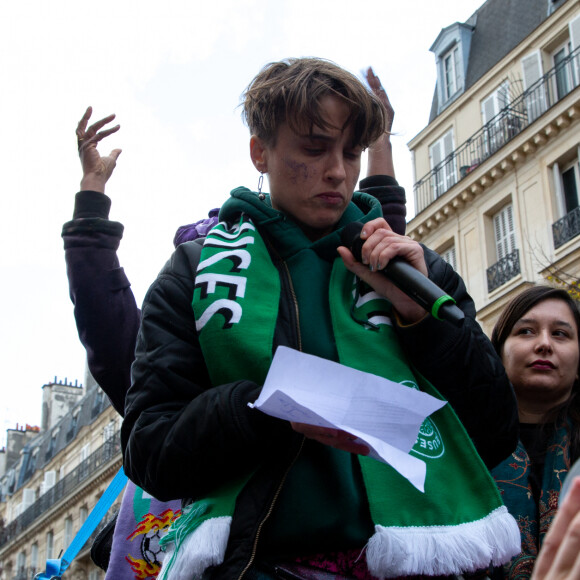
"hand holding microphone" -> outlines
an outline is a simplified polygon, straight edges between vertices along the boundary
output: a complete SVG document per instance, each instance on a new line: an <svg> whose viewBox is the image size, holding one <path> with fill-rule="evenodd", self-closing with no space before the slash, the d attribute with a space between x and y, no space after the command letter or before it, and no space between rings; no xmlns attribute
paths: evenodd
<svg viewBox="0 0 580 580"><path fill-rule="evenodd" d="M390 259L386 267L380 271L386 277L405 294L437 319L446 320L458 326L462 324L465 314L457 307L453 298L447 294L418 270L403 259L395 257ZM357 261L362 262L362 247L366 241L359 237L364 224L357 222L346 225L341 235L341 242L350 250Z"/></svg>

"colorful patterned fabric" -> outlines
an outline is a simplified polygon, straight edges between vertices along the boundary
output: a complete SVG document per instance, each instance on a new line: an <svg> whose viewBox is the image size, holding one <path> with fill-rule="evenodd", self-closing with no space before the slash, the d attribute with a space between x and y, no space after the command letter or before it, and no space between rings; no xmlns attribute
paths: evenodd
<svg viewBox="0 0 580 580"><path fill-rule="evenodd" d="M570 467L569 444L569 431L566 425L559 425L547 446L540 495L536 504L532 488L532 465L528 453L521 442L511 456L491 471L503 500L510 513L515 517L520 529L523 550L509 563L504 566L504 577L511 579L524 579L530 577L540 547L558 509L558 498L566 475Z"/></svg>
<svg viewBox="0 0 580 580"><path fill-rule="evenodd" d="M160 502L129 481L126 488L114 531L112 551L106 575L106 580L150 580L156 578L160 570L164 555L159 543L160 539L167 531L171 523L180 515L181 501Z"/></svg>

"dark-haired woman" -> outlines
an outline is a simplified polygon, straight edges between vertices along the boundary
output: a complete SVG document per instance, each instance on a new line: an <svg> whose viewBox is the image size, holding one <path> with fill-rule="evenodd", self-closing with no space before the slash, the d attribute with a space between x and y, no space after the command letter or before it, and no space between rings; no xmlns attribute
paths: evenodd
<svg viewBox="0 0 580 580"><path fill-rule="evenodd" d="M543 286L535 286L524 291L511 301L502 313L492 333L492 342L504 365L517 397L520 426L520 440L517 450L493 471L505 503L518 522L522 538L522 552L504 570L508 578L530 577L539 548L558 508L558 496L571 463L580 455L580 401L578 397L580 348L579 342L580 316L576 303L564 290Z"/></svg>

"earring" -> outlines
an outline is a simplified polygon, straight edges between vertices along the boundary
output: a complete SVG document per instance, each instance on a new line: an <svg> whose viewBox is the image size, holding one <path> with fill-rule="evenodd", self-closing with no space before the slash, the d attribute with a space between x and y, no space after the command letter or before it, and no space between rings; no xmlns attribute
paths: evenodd
<svg viewBox="0 0 580 580"><path fill-rule="evenodd" d="M263 173L261 173L258 182L258 196L261 201L264 201L265 199L265 194L260 190L262 190L263 180Z"/></svg>

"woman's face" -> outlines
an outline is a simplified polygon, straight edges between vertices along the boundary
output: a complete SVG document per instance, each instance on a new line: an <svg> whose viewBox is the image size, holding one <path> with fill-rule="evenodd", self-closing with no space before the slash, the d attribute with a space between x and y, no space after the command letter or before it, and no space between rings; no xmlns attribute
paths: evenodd
<svg viewBox="0 0 580 580"><path fill-rule="evenodd" d="M320 104L327 122L333 128L325 129L314 126L311 134L297 134L285 122L278 128L274 146L268 146L253 135L251 142L251 154L256 168L268 175L272 205L276 209L292 216L311 239L315 240L329 233L339 220L351 200L359 176L362 147L353 145L353 128L349 126L342 130L349 113L347 106L338 98L328 95L321 99Z"/></svg>
<svg viewBox="0 0 580 580"><path fill-rule="evenodd" d="M540 404L545 403L550 407L566 401L570 394L578 373L579 356L578 331L574 317L568 305L560 299L548 299L541 302L527 312L514 326L503 347L502 358L507 374L514 387L519 403L523 402Z"/></svg>

